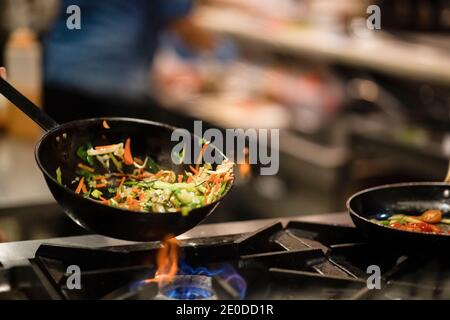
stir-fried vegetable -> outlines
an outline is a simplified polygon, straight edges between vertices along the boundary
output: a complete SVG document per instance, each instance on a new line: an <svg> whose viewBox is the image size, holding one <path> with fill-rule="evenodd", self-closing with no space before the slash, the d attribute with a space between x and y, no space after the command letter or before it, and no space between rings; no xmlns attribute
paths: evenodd
<svg viewBox="0 0 450 320"><path fill-rule="evenodd" d="M61 184L62 184L62 172L60 167L59 166L56 170L56 178L58 183Z"/></svg>
<svg viewBox="0 0 450 320"><path fill-rule="evenodd" d="M103 126L103 128L108 129L110 129L110 127L107 121L105 119L102 124Z"/></svg>
<svg viewBox="0 0 450 320"><path fill-rule="evenodd" d="M131 152L131 145L130 147L131 142L130 138L127 138L125 144L125 149L123 159L125 164L128 165L132 165L133 163L133 158Z"/></svg>
<svg viewBox="0 0 450 320"><path fill-rule="evenodd" d="M450 231L446 225L450 225L450 219L442 219L443 215L442 211L438 210L427 210L419 216L412 216L401 214L390 215L386 218L383 213L383 219L372 219L372 221L378 224L402 230L418 232L433 233L450 233Z"/></svg>
<svg viewBox="0 0 450 320"><path fill-rule="evenodd" d="M210 164L191 166L191 170L178 175L170 170L163 170L149 155L142 158L133 157L130 137L123 142L115 144L94 147L90 144L78 147L77 154L81 161L78 165L77 176L74 181L77 185L74 191L87 198L114 207L143 212L180 212L185 216L191 210L208 204L220 199L234 179L233 171L234 163L226 160L214 169ZM208 143L203 144L200 161ZM61 176L60 169L56 176Z"/></svg>

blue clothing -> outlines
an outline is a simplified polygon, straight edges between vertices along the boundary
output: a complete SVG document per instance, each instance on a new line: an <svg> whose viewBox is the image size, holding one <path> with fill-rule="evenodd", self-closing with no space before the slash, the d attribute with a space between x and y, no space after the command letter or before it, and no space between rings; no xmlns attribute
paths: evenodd
<svg viewBox="0 0 450 320"><path fill-rule="evenodd" d="M112 97L116 96L128 99L139 99L150 94L149 72L158 41L158 36L167 23L188 13L192 5L192 0L62 0L60 12L45 42L45 84L72 88L92 94ZM65 12L69 5L79 5L81 13L81 30L69 30L65 24L70 15Z"/></svg>

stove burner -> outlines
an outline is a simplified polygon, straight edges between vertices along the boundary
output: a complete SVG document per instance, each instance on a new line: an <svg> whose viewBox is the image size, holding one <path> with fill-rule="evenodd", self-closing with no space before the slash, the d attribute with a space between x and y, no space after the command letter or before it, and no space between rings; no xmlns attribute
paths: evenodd
<svg viewBox="0 0 450 320"><path fill-rule="evenodd" d="M212 279L210 276L198 275L176 275L172 281L166 284L161 285L159 292L156 299L163 300L216 300L217 297L212 287Z"/></svg>
<svg viewBox="0 0 450 320"><path fill-rule="evenodd" d="M156 271L156 257L161 243L143 243L93 249L52 245L41 245L30 262L33 268L27 276L13 269L3 282L10 284L14 294L42 297L42 291L54 299L224 299L417 299L450 299L450 258L421 255L407 255L367 244L355 228L333 225L299 222L289 222L285 227L280 223L273 223L252 233L190 239L180 241L180 256L178 273L172 281L163 285L155 283L146 283L145 279L154 279ZM82 290L70 290L66 285L68 276L66 270L69 265L80 266ZM382 290L371 290L367 288L368 266L377 265L381 272ZM30 281L38 282L39 294L31 290ZM18 279L26 284L15 283Z"/></svg>

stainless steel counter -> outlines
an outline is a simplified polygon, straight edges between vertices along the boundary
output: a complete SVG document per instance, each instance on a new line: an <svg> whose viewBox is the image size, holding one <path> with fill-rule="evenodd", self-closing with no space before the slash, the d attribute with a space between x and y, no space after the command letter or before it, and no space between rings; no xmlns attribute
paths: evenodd
<svg viewBox="0 0 450 320"><path fill-rule="evenodd" d="M79 246L91 248L96 248L108 246L117 246L126 244L130 244L133 242L124 241L97 235L81 236L17 242L13 242L0 244L0 263L5 267L9 267L28 263L28 259L34 257L35 252L39 246L44 243L73 246ZM216 224L206 224L198 226L184 234L179 236L178 239L190 239L194 238L236 234L252 232L257 230L272 222L280 221L284 224L293 220L300 221L342 225L353 225L347 213L335 213L331 214L316 215L276 219L267 219L220 223Z"/></svg>

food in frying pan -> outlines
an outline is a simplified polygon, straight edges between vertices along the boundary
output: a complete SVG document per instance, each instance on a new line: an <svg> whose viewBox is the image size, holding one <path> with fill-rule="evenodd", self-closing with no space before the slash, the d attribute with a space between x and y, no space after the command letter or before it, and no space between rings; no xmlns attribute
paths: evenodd
<svg viewBox="0 0 450 320"><path fill-rule="evenodd" d="M234 178L233 171L234 163L226 159L214 169L210 164L206 163L202 165L190 166L190 171L177 175L174 171L162 169L150 156L139 158L132 155L130 137L123 142L110 145L94 147L90 144L78 147L77 154L81 161L78 165L77 176L72 182L75 192L87 198L113 207L142 212L175 212L179 211L186 216L190 210L209 204L219 199L226 191ZM60 184L62 173L60 167L56 171L57 180ZM202 156L205 149L208 143L203 143Z"/></svg>
<svg viewBox="0 0 450 320"><path fill-rule="evenodd" d="M450 233L450 219L446 218L443 218L443 213L439 210L427 210L419 216L415 216L400 214L395 214L383 213L376 216L372 221L378 224L401 230L426 233L437 233L439 234Z"/></svg>

